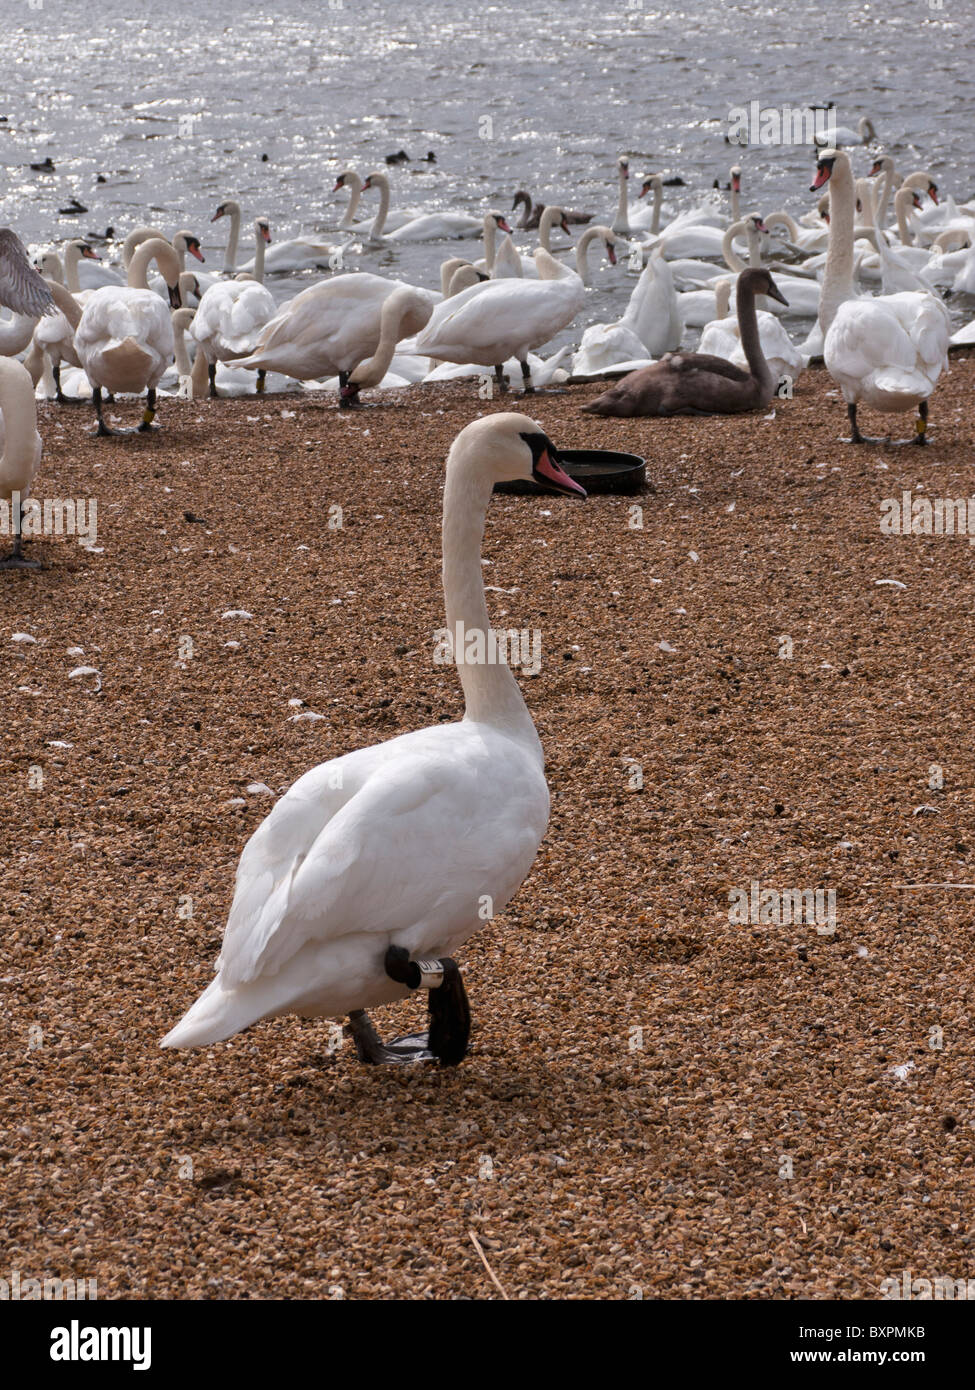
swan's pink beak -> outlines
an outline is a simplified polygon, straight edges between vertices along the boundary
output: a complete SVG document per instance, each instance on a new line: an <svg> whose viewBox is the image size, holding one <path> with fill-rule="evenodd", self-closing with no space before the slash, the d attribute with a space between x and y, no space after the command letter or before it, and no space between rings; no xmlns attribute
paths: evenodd
<svg viewBox="0 0 975 1390"><path fill-rule="evenodd" d="M560 465L552 457L546 448L540 455L535 465L534 470L536 477L541 481L558 492L573 495L577 495L583 498L587 496L585 489L568 475Z"/></svg>
<svg viewBox="0 0 975 1390"><path fill-rule="evenodd" d="M731 180L731 187L732 191L741 192L741 182L740 175L734 175Z"/></svg>
<svg viewBox="0 0 975 1390"><path fill-rule="evenodd" d="M333 187L332 192L338 191L341 188L345 186L341 178L338 179Z"/></svg>
<svg viewBox="0 0 975 1390"><path fill-rule="evenodd" d="M609 263L614 266L617 264L617 259L614 247L609 244L607 251Z"/></svg>
<svg viewBox="0 0 975 1390"><path fill-rule="evenodd" d="M931 199L937 206L939 201L938 199L936 186L932 184L933 185L929 185L928 192Z"/></svg>
<svg viewBox="0 0 975 1390"><path fill-rule="evenodd" d="M101 259L90 246L85 246L82 250L82 258L98 261Z"/></svg>
<svg viewBox="0 0 975 1390"><path fill-rule="evenodd" d="M499 229L507 233L511 233L512 229L503 216L498 222L497 225Z"/></svg>
<svg viewBox="0 0 975 1390"><path fill-rule="evenodd" d="M218 210L211 219L211 223L215 222L220 219L224 215L222 211Z"/></svg>
<svg viewBox="0 0 975 1390"><path fill-rule="evenodd" d="M198 247L188 246L187 248L190 254L192 255L201 262L205 262L205 258L201 251Z"/></svg>
<svg viewBox="0 0 975 1390"><path fill-rule="evenodd" d="M814 181L810 187L810 191L816 191L822 187L829 179L831 171L827 166L818 167Z"/></svg>
<svg viewBox="0 0 975 1390"><path fill-rule="evenodd" d="M262 228L262 237L266 244L270 245L272 241L270 232L268 228Z"/></svg>

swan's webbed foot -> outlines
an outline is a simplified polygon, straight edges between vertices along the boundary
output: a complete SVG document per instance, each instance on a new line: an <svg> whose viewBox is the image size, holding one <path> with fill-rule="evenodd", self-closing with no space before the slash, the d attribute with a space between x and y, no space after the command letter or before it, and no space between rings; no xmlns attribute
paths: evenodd
<svg viewBox="0 0 975 1390"><path fill-rule="evenodd" d="M22 552L20 536L18 536L10 553L0 559L0 571L19 569L24 570L40 570L42 566L40 561L26 557Z"/></svg>
<svg viewBox="0 0 975 1390"><path fill-rule="evenodd" d="M360 388L358 384L350 382L350 372L339 372L339 407L343 409L357 408L361 403L359 399L359 392Z"/></svg>
<svg viewBox="0 0 975 1390"><path fill-rule="evenodd" d="M426 1033L413 1034L395 1041L387 1046L382 1043L367 1013L361 1010L349 1014L349 1027L359 1061L371 1065L401 1065L419 1061L435 1060L434 1054L427 1048L428 1038Z"/></svg>

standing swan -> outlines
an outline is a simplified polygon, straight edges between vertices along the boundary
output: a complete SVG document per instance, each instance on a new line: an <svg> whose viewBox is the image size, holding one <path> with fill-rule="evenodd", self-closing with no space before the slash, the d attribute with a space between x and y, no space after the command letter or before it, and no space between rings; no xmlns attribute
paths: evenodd
<svg viewBox="0 0 975 1390"><path fill-rule="evenodd" d="M669 353L653 365L637 370L581 409L597 415L636 416L687 414L697 415L737 413L767 406L777 386L762 352L755 312L755 295L763 294L784 302L768 270L748 268L739 275L736 299L740 339L750 370L739 368L722 357L698 353Z"/></svg>
<svg viewBox="0 0 975 1390"><path fill-rule="evenodd" d="M40 562L23 557L20 519L20 509L40 464L42 444L37 428L36 406L33 383L27 369L20 363L8 358L0 358L0 500L8 503L14 540L11 552L0 560L0 569L40 569Z"/></svg>
<svg viewBox="0 0 975 1390"><path fill-rule="evenodd" d="M90 293L75 334L75 350L91 384L99 437L112 435L102 416L102 388L114 393L147 393L147 402L139 432L150 432L155 414L156 387L174 354L174 339L169 310L181 307L178 255L171 244L159 237L142 242L128 266L128 287L104 287ZM154 259L169 290L169 305L147 287L147 269Z"/></svg>
<svg viewBox="0 0 975 1390"><path fill-rule="evenodd" d="M217 363L238 360L254 351L263 328L276 312L275 301L263 284L264 247L271 242L268 220L259 216L254 223L256 248L254 275L214 284L204 293L189 331L206 357L209 381L209 394L213 398L218 396L216 384ZM262 369L257 372L256 391L261 394L265 388L266 372Z"/></svg>
<svg viewBox="0 0 975 1390"><path fill-rule="evenodd" d="M950 330L949 314L940 299L928 292L909 291L877 297L855 297L853 282L855 192L850 157L844 152L828 148L819 156L812 192L830 182L830 237L820 303L819 322L823 335L823 354L827 370L840 387L846 400L852 443L877 442L862 435L857 424L857 405L861 400L881 412L900 413L917 407L914 443L925 445L928 413L927 402L947 361Z"/></svg>
<svg viewBox="0 0 975 1390"><path fill-rule="evenodd" d="M348 1017L359 1060L399 1063L430 1057L454 1066L466 1055L470 1023L467 995L452 953L481 925L480 906L487 900L495 914L512 898L532 866L548 821L549 801L541 744L510 667L486 657L491 631L479 558L486 511L495 482L531 478L553 491L586 496L564 472L555 448L537 423L519 413L499 413L480 418L459 432L448 455L443 507L443 582L448 633L458 636L457 663L466 703L463 720L418 730L323 763L299 778L245 845L215 978L161 1045L188 1048L216 1043L268 1016ZM364 1010L403 998L417 987L429 990L430 1032L383 1047ZM471 659L472 642L480 642L480 658Z"/></svg>

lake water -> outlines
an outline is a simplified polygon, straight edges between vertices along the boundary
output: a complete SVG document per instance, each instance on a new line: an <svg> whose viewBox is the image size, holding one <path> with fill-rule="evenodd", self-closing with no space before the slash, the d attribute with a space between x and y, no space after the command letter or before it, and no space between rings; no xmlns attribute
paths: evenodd
<svg viewBox="0 0 975 1390"><path fill-rule="evenodd" d="M336 173L349 164L365 174L402 146L414 157L434 149L436 166L415 163L391 169L394 206L508 212L516 187L611 221L616 201L615 158L628 151L633 171L680 175L688 186L666 190L672 211L698 202L736 159L744 166L744 209L766 213L783 204L797 216L815 201L808 191L813 160L809 147L729 147L723 138L730 108L756 100L765 107L834 101L845 125L868 113L901 170L926 166L960 201L975 192L972 143L975 126L975 8L970 0L887 0L880 4L684 0L674 7L617 0L523 0L519 3L280 0L264 15L236 0L167 0L157 5L115 0L0 0L4 31L1 217L32 246L113 225L120 234L145 221L198 230L211 267L219 270L227 223L209 224L218 201L236 196L247 219L267 213L275 241L334 228L347 195L331 193ZM473 245L462 241L366 250L349 264L437 287L439 261ZM585 323L618 317L633 286L633 275L604 267L569 337L577 339ZM321 271L272 281L276 298L289 296ZM89 208L80 218L57 215L73 196ZM54 175L34 173L25 166L51 155ZM359 215L368 216L377 195L366 194ZM534 248L532 233L516 237L523 251ZM871 157L863 151L854 167L865 174Z"/></svg>

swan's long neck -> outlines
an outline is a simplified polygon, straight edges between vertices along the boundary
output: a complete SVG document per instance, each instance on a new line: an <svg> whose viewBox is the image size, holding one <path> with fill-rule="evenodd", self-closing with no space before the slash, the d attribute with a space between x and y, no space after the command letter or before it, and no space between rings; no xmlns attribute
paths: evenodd
<svg viewBox="0 0 975 1390"><path fill-rule="evenodd" d="M738 222L741 217L740 202L740 189L738 184L733 177L731 183L731 194L730 198L731 206L731 219L732 223Z"/></svg>
<svg viewBox="0 0 975 1390"><path fill-rule="evenodd" d="M829 181L830 205L829 241L820 301L819 322L824 338L832 323L839 306L854 295L854 184L851 166L848 156L840 150L836 155Z"/></svg>
<svg viewBox="0 0 975 1390"><path fill-rule="evenodd" d="M372 356L358 365L351 375L351 381L360 386L377 386L386 374L395 352L396 345L403 335L401 331L403 319L416 302L412 293L408 288L403 291L396 290L386 299L381 311L379 340Z"/></svg>
<svg viewBox="0 0 975 1390"><path fill-rule="evenodd" d="M238 253L241 212L239 203L233 202L228 204L230 221L230 229L224 259L223 269L225 273L235 273Z"/></svg>
<svg viewBox="0 0 975 1390"><path fill-rule="evenodd" d="M125 239L122 249L122 261L123 267L127 272L137 248L146 241L150 239L165 239L162 232L154 228L145 226L132 230Z"/></svg>
<svg viewBox="0 0 975 1390"><path fill-rule="evenodd" d="M64 272L67 289L73 294L81 293L81 289L78 268L82 249L70 241L64 250Z"/></svg>
<svg viewBox="0 0 975 1390"><path fill-rule="evenodd" d="M379 188L380 192L379 208L370 228L369 235L371 239L379 239L382 233L388 213L390 204L390 186L387 178L383 174L371 175L371 183Z"/></svg>
<svg viewBox="0 0 975 1390"><path fill-rule="evenodd" d="M2 414L5 433L3 454L0 458L0 495L9 499L11 490L26 494L36 468L39 452L36 409L33 384L29 373L21 364L10 358L2 358L0 362L0 410Z"/></svg>
<svg viewBox="0 0 975 1390"><path fill-rule="evenodd" d="M601 237L615 239L614 234L607 228L599 226L587 228L580 238L576 246L575 257L577 271L584 285L588 287L590 283L588 272L588 254L589 248L593 241Z"/></svg>
<svg viewBox="0 0 975 1390"><path fill-rule="evenodd" d="M498 228L492 214L486 214L483 219L483 235L485 270L490 276L494 269L496 253L496 239Z"/></svg>
<svg viewBox="0 0 975 1390"><path fill-rule="evenodd" d="M362 191L362 181L358 174L351 172L345 175L345 184L350 190L349 202L339 225L339 230L347 230L353 226L356 213L358 209Z"/></svg>
<svg viewBox="0 0 975 1390"><path fill-rule="evenodd" d="M663 197L662 188L662 180L655 178L653 186L653 195L654 199L653 208L653 213L651 225L651 233L658 234L660 230L660 223Z"/></svg>
<svg viewBox="0 0 975 1390"><path fill-rule="evenodd" d="M764 396L770 399L775 386L766 360L761 345L755 305L755 292L752 284L747 281L743 284L739 278L736 299L736 307L740 341L752 374L758 381Z"/></svg>
<svg viewBox="0 0 975 1390"><path fill-rule="evenodd" d="M527 229L532 211L532 204L530 196L520 190L516 195L514 200L513 207L517 207L521 206L521 216L517 225L519 229Z"/></svg>
<svg viewBox="0 0 975 1390"><path fill-rule="evenodd" d="M563 214L562 209L553 206L545 207L539 222L538 234L539 246L551 254L551 234L553 226L562 220Z"/></svg>
<svg viewBox="0 0 975 1390"><path fill-rule="evenodd" d="M883 171L883 181L882 192L875 216L875 224L882 228L887 215L889 202L892 194L894 182L894 169L893 160L888 157L884 160Z"/></svg>
<svg viewBox="0 0 975 1390"><path fill-rule="evenodd" d="M265 239L259 223L255 222L255 230L256 244L253 275L257 282L263 284L264 280L266 245Z"/></svg>
<svg viewBox="0 0 975 1390"><path fill-rule="evenodd" d="M754 224L749 218L734 223L726 230L722 242L722 253L728 267L738 273L749 267L758 267L761 263L759 236ZM748 264L746 265L734 250L733 243L735 236L745 233L748 244Z"/></svg>
<svg viewBox="0 0 975 1390"><path fill-rule="evenodd" d="M727 317L729 312L732 281L730 277L724 277L718 281L715 291L715 316L718 321Z"/></svg>
<svg viewBox="0 0 975 1390"><path fill-rule="evenodd" d="M614 231L625 233L629 228L628 213L628 201L627 174L625 168L620 164L618 171L619 190L616 214L612 225Z"/></svg>
<svg viewBox="0 0 975 1390"><path fill-rule="evenodd" d="M446 607L447 628L453 641L459 674L465 698L465 717L475 721L492 724L529 743L541 761L541 745L518 685L507 663L487 659L496 654L484 592L480 558L486 510L491 496L491 479L467 466L463 454L458 456L452 451L448 460L443 509L443 583ZM472 643L478 642L485 660L464 660L466 653L477 656Z"/></svg>
<svg viewBox="0 0 975 1390"><path fill-rule="evenodd" d="M913 245L914 238L908 222L908 209L913 206L913 190L906 188L902 188L897 193L894 202L899 238L904 247Z"/></svg>
<svg viewBox="0 0 975 1390"><path fill-rule="evenodd" d="M167 285L177 285L179 278L179 260L176 252L170 243L161 238L154 238L141 243L131 260L128 269L128 284L130 288L148 289L148 266L154 259Z"/></svg>
<svg viewBox="0 0 975 1390"><path fill-rule="evenodd" d="M56 306L66 318L72 330L77 329L82 313L81 307L77 300L67 287L55 282L47 281Z"/></svg>

